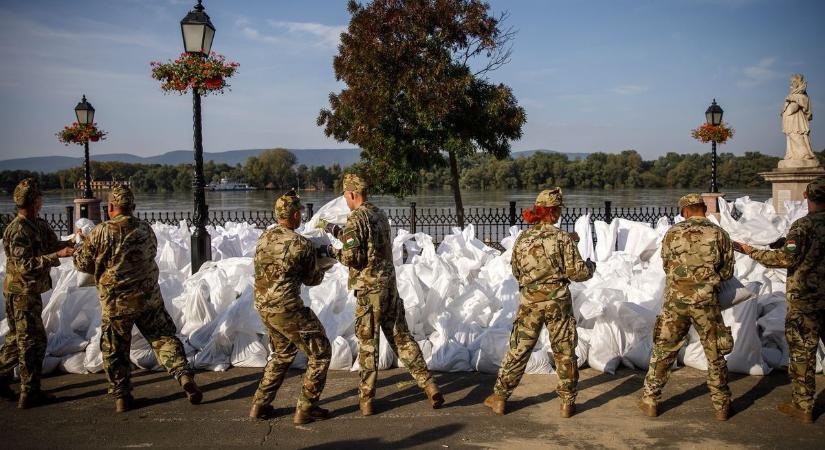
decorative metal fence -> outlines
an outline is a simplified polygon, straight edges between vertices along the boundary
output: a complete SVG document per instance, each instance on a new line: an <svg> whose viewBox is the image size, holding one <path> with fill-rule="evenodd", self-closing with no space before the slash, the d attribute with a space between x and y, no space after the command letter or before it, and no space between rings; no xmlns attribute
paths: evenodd
<svg viewBox="0 0 825 450"><path fill-rule="evenodd" d="M423 232L432 236L435 242L439 242L452 232L452 228L457 226L457 216L453 208L437 208L433 207L419 208L414 201L409 207L384 208L391 222L393 236L400 228L413 232ZM605 201L603 207L595 208L565 208L559 222L559 227L572 232L576 219L589 213L591 224L596 221L611 222L615 217L639 222L649 223L652 227L661 217L665 217L672 223L675 216L679 213L676 207L655 207L613 208L611 201ZM508 208L466 208L465 213L465 224L474 224L476 232L476 238L496 247L500 241L509 235L509 228L515 226L522 228L527 226L523 219L522 213L525 208L517 206L516 202L511 201ZM229 222L246 222L263 229L276 222L273 211L231 211L215 210L208 213L208 224L214 226L222 226ZM158 222L171 225L176 225L185 220L188 226L192 224L192 212L177 212L137 211L136 216L153 223ZM70 219L74 214L73 207L68 206L65 214L48 214L43 216L58 234L71 234L72 223ZM14 214L0 214L0 233L13 218ZM312 217L314 204L307 204L306 217ZM104 208L101 215L106 219L106 212ZM738 213L734 210L736 218Z"/></svg>

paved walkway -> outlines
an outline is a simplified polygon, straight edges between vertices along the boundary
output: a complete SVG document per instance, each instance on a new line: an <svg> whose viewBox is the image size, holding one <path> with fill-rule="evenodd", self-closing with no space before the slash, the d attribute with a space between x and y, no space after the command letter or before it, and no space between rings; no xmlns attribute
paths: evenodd
<svg viewBox="0 0 825 450"><path fill-rule="evenodd" d="M558 400L553 390L556 376L527 375L508 404L509 414L498 418L481 404L492 388L494 376L475 373L438 374L437 378L446 395L447 405L441 410L431 410L424 396L402 368L381 372L375 416L366 418L359 415L356 393L357 373L332 371L321 402L335 414L331 420L298 427L292 425L293 407L300 384L299 372L291 372L275 402L276 414L271 420L257 421L246 417L262 369L232 369L225 373L200 373L197 379L206 391L203 405L190 406L174 381L163 373L136 372L133 379L138 409L115 416L112 401L105 395L106 383L103 375L57 375L44 380L45 388L60 396L60 403L30 410L18 411L13 403L0 402L0 440L3 448L115 448L266 447L328 449L357 448L494 448L523 449L561 447L590 448L645 448L649 446L683 448L821 448L825 439L825 417L819 417L814 425L803 425L776 412L776 404L790 397L790 386L783 371L764 377L731 376L736 415L724 423L714 421L703 372L687 368L675 371L666 389L660 417L653 419L643 417L635 407L642 385L643 373L622 369L614 376L587 369L582 371L578 414L570 419L558 418ZM825 376L816 376L821 398L825 397Z"/></svg>

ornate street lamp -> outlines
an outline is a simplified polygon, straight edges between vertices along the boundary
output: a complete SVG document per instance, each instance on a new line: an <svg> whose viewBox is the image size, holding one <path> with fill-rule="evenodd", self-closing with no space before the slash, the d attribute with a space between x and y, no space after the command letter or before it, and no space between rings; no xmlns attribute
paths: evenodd
<svg viewBox="0 0 825 450"><path fill-rule="evenodd" d="M94 118L95 110L91 104L87 102L85 95L83 95L81 102L76 105L75 110L77 121L80 125L92 125L94 122ZM89 151L89 143L88 139L84 143L84 184L83 199L94 199L93 192L91 188L90 160Z"/></svg>
<svg viewBox="0 0 825 450"><path fill-rule="evenodd" d="M194 211L193 224L195 229L191 237L191 273L196 273L204 262L211 260L211 239L206 229L206 224L208 216L208 208L205 197L205 184L203 170L203 158L201 100L199 90L193 87L192 91L193 97L194 161L195 159L193 184L194 198ZM201 0L197 4L181 21L181 29L185 52L205 56L210 52L215 31L209 17L205 12Z"/></svg>
<svg viewBox="0 0 825 450"><path fill-rule="evenodd" d="M714 98L712 103L705 112L707 125L718 126L722 124L723 110L716 102ZM716 146L717 142L714 140L712 143L712 177L710 189L710 193L718 193L717 178L717 157Z"/></svg>

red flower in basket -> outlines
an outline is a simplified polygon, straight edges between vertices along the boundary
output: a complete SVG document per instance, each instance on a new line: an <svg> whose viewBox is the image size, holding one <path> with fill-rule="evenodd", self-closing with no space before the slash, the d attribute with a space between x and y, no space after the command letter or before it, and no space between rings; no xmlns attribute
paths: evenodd
<svg viewBox="0 0 825 450"><path fill-rule="evenodd" d="M151 62L152 77L161 82L161 89L165 92L175 92L183 94L194 88L200 95L207 95L211 93L222 93L225 88L229 87L226 81L235 74L239 66L237 62L226 62L224 57L213 53L208 56L184 53L177 60L165 62Z"/></svg>
<svg viewBox="0 0 825 450"><path fill-rule="evenodd" d="M207 89L212 90L219 89L223 84L223 79L218 77L214 78L210 78L204 81L204 85Z"/></svg>

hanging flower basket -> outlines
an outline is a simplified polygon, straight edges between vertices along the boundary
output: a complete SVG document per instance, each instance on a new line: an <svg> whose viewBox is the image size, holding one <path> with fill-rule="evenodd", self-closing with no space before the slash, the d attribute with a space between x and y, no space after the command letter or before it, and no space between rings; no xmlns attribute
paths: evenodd
<svg viewBox="0 0 825 450"><path fill-rule="evenodd" d="M233 76L239 67L238 62L226 62L224 56L213 53L206 57L195 54L183 53L178 59L164 63L156 61L151 62L152 72L152 77L161 82L161 89L166 93L175 92L182 95L186 93L191 89L195 89L202 95L207 95L211 93L223 93L224 89L230 87L226 80Z"/></svg>
<svg viewBox="0 0 825 450"><path fill-rule="evenodd" d="M107 133L97 128L96 124L80 124L76 122L69 126L67 126L62 130L56 134L60 142L64 143L66 145L74 144L81 145L89 141L96 142L104 140Z"/></svg>
<svg viewBox="0 0 825 450"><path fill-rule="evenodd" d="M735 130L731 128L725 123L716 126L706 123L691 131L691 136L695 139L703 143L711 142L712 141L720 144L724 144L728 140L733 138Z"/></svg>

